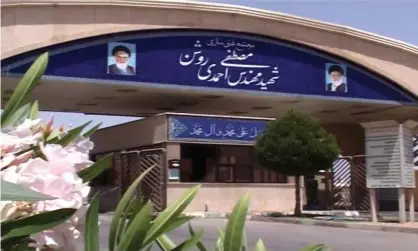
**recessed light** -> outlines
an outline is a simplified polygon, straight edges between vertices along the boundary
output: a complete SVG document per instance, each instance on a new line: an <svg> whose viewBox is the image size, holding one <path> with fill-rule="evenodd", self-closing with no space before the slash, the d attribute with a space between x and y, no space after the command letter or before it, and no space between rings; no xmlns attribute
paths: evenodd
<svg viewBox="0 0 418 251"><path fill-rule="evenodd" d="M348 115L354 116L359 115L372 114L377 112L374 111L365 111L361 112L351 113Z"/></svg>
<svg viewBox="0 0 418 251"><path fill-rule="evenodd" d="M202 97L202 98L207 99L217 99L225 97L221 95L205 95L203 96Z"/></svg>
<svg viewBox="0 0 418 251"><path fill-rule="evenodd" d="M349 115L355 116L357 115L361 115L377 113L386 111L396 109L399 107L387 107L385 108L378 108L371 110L364 111L360 112L350 113Z"/></svg>
<svg viewBox="0 0 418 251"><path fill-rule="evenodd" d="M137 89L122 88L121 89L117 89L116 92L125 93L134 93L138 91Z"/></svg>
<svg viewBox="0 0 418 251"><path fill-rule="evenodd" d="M273 108L270 106L255 106L250 109L257 110L267 110Z"/></svg>
<svg viewBox="0 0 418 251"><path fill-rule="evenodd" d="M233 112L229 112L229 114L238 115L242 114L246 114L249 112L241 111L231 111Z"/></svg>
<svg viewBox="0 0 418 251"><path fill-rule="evenodd" d="M328 113L334 113L338 111L336 110L323 110L318 113L321 113L325 114Z"/></svg>
<svg viewBox="0 0 418 251"><path fill-rule="evenodd" d="M302 101L296 100L282 100L284 101L279 101L279 103L288 104L292 104L299 103Z"/></svg>
<svg viewBox="0 0 418 251"><path fill-rule="evenodd" d="M111 96L107 97L94 97L94 99L99 100L111 100L116 99L116 97L112 97Z"/></svg>
<svg viewBox="0 0 418 251"><path fill-rule="evenodd" d="M195 101L183 101L176 103L177 105L182 106L194 106L199 104L199 102Z"/></svg>
<svg viewBox="0 0 418 251"><path fill-rule="evenodd" d="M364 108L368 108L368 106L366 105L357 104L357 105L350 106L353 108L358 108L359 109Z"/></svg>
<svg viewBox="0 0 418 251"><path fill-rule="evenodd" d="M89 103L79 102L81 103L76 103L76 106L96 106L99 104L95 103Z"/></svg>

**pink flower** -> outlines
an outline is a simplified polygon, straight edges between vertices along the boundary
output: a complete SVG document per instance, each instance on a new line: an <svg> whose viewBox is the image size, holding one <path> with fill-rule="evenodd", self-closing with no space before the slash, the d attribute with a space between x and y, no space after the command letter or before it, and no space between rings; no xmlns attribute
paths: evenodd
<svg viewBox="0 0 418 251"><path fill-rule="evenodd" d="M41 122L43 121L40 119L31 120L29 119L25 119L25 121L14 129L14 130L9 133L12 135L14 135L20 137L18 138L23 138L32 136L35 134L39 133L42 126Z"/></svg>
<svg viewBox="0 0 418 251"><path fill-rule="evenodd" d="M16 215L18 207L15 202L9 201L0 201L0 221L2 222L6 220L10 220L15 218L14 215Z"/></svg>
<svg viewBox="0 0 418 251"><path fill-rule="evenodd" d="M32 145L36 145L37 144L40 137L41 137L41 133L39 133L25 137L21 137L14 135L1 132L0 134L1 138L1 155L2 157L7 154L9 153L21 151L27 149Z"/></svg>
<svg viewBox="0 0 418 251"><path fill-rule="evenodd" d="M11 182L16 184L19 176L17 169L19 167L15 166L10 166L10 167L2 171L0 174L1 179L7 181Z"/></svg>
<svg viewBox="0 0 418 251"><path fill-rule="evenodd" d="M59 145L51 144L41 148L47 160L39 158L31 159L24 163L18 165L12 166L1 172L1 178L10 182L17 183L27 188L58 198L54 200L40 201L30 204L34 213L38 213L55 210L63 208L74 208L82 211L76 213L71 219L61 225L33 236L34 240L38 242L39 246L46 245L51 248L56 249L64 247L66 248L74 245L75 240L80 236L80 231L82 224L79 219L84 217L79 214L84 214L90 187L83 183L82 179L77 175L77 165L84 160L78 151L71 152Z"/></svg>
<svg viewBox="0 0 418 251"><path fill-rule="evenodd" d="M44 146L42 140L52 132L52 119L45 125L39 120L26 120L15 128L2 128L1 137L1 167L0 178L4 180L21 185L25 187L58 198L54 200L31 202L1 202L0 206L1 220L13 218L17 216L25 216L65 208L72 208L77 209L76 213L64 223L53 228L31 236L37 243L36 247L39 251L46 247L49 249L70 251L76 249L75 240L79 238L83 232L85 215L88 208L87 199L91 188L77 175L78 171L88 167L94 163L89 160L89 152L95 145L87 138L79 136L66 147L56 144L48 144ZM45 159L33 156L33 150L23 151L35 145L39 146ZM60 137L68 133L62 129L57 132Z"/></svg>
<svg viewBox="0 0 418 251"><path fill-rule="evenodd" d="M79 146L71 144L64 148L59 145L55 145L49 144L51 145L47 145L43 151L49 162L54 162L56 163L60 161L67 161L72 163L76 171L78 171L88 167L95 162L90 161L88 151L84 152L78 151Z"/></svg>
<svg viewBox="0 0 418 251"><path fill-rule="evenodd" d="M74 152L75 151L88 155L90 151L94 148L94 143L87 138L83 137L84 136L79 136L70 144L69 145L67 148L71 148Z"/></svg>
<svg viewBox="0 0 418 251"><path fill-rule="evenodd" d="M13 154L8 154L3 157L1 161L1 169L5 168L6 167L14 165L18 165L25 162L32 156L33 152L32 150L23 153L17 156L16 156Z"/></svg>
<svg viewBox="0 0 418 251"><path fill-rule="evenodd" d="M74 239L80 238L81 234L76 228L69 223L65 222L65 223L37 234L32 235L31 237L37 244L39 250L42 250L42 247L46 246L50 249L56 250L69 251L77 251L76 242L75 244Z"/></svg>

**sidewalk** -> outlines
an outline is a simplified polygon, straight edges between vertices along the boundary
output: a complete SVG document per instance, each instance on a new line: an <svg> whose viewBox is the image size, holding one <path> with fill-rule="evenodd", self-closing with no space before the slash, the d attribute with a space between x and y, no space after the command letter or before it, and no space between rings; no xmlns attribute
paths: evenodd
<svg viewBox="0 0 418 251"><path fill-rule="evenodd" d="M311 219L307 218L282 217L276 218L272 217L260 216L252 216L250 220L258 221L271 222L275 222L291 224L307 225L320 226L342 228L370 230L390 232L397 232L418 234L418 222L413 223L409 222L404 224L379 222L380 223L364 222L328 221Z"/></svg>
<svg viewBox="0 0 418 251"><path fill-rule="evenodd" d="M283 217L273 217L258 215L248 215L246 220L256 221L271 222L275 222L289 224L309 225L314 226L319 226L340 228L344 228L357 229L378 231L407 233L414 234L418 234L418 222L409 222L404 224L394 223L379 222L379 223L352 221L340 221L324 220L320 220L309 218ZM184 215L193 216L197 218L212 219L227 219L229 214L228 213L210 212L189 212ZM101 215L101 220L105 219L110 221L110 219L113 215L112 211Z"/></svg>

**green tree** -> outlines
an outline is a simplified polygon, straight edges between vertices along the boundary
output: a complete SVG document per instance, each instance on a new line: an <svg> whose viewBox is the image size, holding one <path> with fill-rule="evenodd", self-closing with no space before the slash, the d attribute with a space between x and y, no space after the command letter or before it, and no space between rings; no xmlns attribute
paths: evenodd
<svg viewBox="0 0 418 251"><path fill-rule="evenodd" d="M276 171L281 174L295 177L295 190L296 196L295 215L301 215L301 206L300 177L304 175L315 175L319 170L331 168L334 160L338 157L340 150L334 136L328 133L317 120L305 114L290 110L281 119L272 121L267 126L265 131L257 138L256 147L256 153L260 164L264 167Z"/></svg>

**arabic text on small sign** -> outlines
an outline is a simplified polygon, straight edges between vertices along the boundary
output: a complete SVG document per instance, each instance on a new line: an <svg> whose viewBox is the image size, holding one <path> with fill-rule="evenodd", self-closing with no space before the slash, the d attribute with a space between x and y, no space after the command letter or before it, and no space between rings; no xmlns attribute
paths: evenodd
<svg viewBox="0 0 418 251"><path fill-rule="evenodd" d="M257 127L248 128L244 126L241 126L237 128L235 128L232 124L228 124L225 128L219 127L218 128L216 124L211 124L209 130L204 130L204 129L201 124L197 123L193 126L192 132L188 133L191 135L196 135L205 137L209 137L213 136L225 138L235 138L239 139L244 137L246 136L250 138L254 138L258 135L258 131Z"/></svg>

